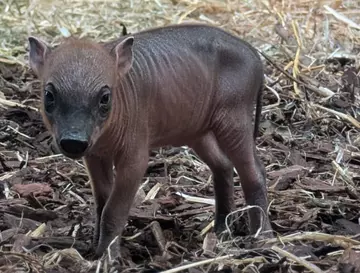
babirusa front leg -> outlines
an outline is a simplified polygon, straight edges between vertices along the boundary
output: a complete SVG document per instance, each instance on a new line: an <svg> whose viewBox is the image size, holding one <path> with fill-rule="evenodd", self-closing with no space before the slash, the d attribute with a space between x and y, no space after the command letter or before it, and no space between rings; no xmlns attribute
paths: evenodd
<svg viewBox="0 0 360 273"><path fill-rule="evenodd" d="M90 181L95 203L95 214L96 214L94 231L93 240L93 246L95 250L98 243L99 238L100 222L103 209L106 203L111 191L114 176L113 171L113 160L110 158L103 158L98 156L92 155L87 155L84 159L86 167L88 171L90 177Z"/></svg>
<svg viewBox="0 0 360 273"><path fill-rule="evenodd" d="M101 256L115 237L118 236L118 244L120 244L120 238L124 227L127 221L130 209L133 203L137 190L146 170L148 161L148 150L145 149L129 152L129 156L120 156L115 159L116 176L115 179L110 196L103 210L100 225L100 234L99 243L96 252L96 256Z"/></svg>

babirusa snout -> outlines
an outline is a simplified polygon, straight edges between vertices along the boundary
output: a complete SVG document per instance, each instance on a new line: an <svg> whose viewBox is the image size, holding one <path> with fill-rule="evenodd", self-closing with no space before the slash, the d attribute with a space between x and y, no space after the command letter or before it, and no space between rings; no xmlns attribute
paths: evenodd
<svg viewBox="0 0 360 273"><path fill-rule="evenodd" d="M62 135L59 141L60 148L68 155L71 157L73 156L77 157L81 157L85 152L87 149L89 145L89 141L87 136L83 134L78 131L71 131Z"/></svg>
<svg viewBox="0 0 360 273"><path fill-rule="evenodd" d="M91 135L93 130L92 127L93 122L86 116L81 115L77 114L77 119L71 119L73 120L65 119L68 121L58 125L58 131L56 139L57 145L62 153L66 156L74 159L78 159L84 156L89 149L91 145Z"/></svg>

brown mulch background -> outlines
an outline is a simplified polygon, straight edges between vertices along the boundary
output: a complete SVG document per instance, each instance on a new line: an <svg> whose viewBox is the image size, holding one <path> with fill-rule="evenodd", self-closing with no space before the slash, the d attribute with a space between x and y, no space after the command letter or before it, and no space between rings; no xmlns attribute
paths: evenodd
<svg viewBox="0 0 360 273"><path fill-rule="evenodd" d="M87 174L81 160L74 161L53 153L50 147L52 139L45 129L38 111L40 93L39 84L27 65L27 35L31 33L55 43L59 35L59 21L73 34L103 39L121 35L122 28L119 22L123 22L131 33L150 26L159 26L188 19L216 24L248 40L270 57L277 67L264 60L266 80L260 136L257 140L258 153L266 166L270 205L269 212L274 230L278 233L279 239L260 249L251 249L252 239L248 237L247 216L243 209L245 205L238 177L234 174L236 188L237 222L233 233L213 242L207 229L214 216L212 179L208 167L186 147L169 147L151 152L149 166L123 235L122 248L123 258L118 272L159 272L185 265L230 254L235 256L215 262L208 262L180 272L341 272L345 273L360 272L359 254L360 176L359 92L360 88L359 67L360 37L360 12L358 1L255 1L251 4L235 1L221 2L207 1L146 1L142 11L137 2L118 6L103 23L83 21L75 27L75 20L66 22L67 6L58 12L64 17L52 24L50 18L39 16L45 11L21 1L16 5L11 1L0 2L3 16L4 37L0 57L0 272L112 272L112 265L104 261L93 261L88 258L94 222L93 200ZM338 18L324 4L352 20L354 25ZM81 17L81 4L75 3L72 15ZM197 202L185 199L181 194L204 198ZM85 3L84 11L91 19L94 13ZM101 31L102 24L111 21L108 31ZM296 87L290 75L301 81ZM110 16L118 16L118 22L112 21ZM31 5L50 5L38 2ZM296 54L299 46L301 40L300 54ZM146 18L144 10L150 15Z"/></svg>

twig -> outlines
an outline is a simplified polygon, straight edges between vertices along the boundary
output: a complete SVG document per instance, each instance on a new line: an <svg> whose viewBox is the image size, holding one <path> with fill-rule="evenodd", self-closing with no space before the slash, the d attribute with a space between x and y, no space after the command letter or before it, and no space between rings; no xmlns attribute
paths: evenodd
<svg viewBox="0 0 360 273"><path fill-rule="evenodd" d="M27 139L31 140L34 139L34 138L27 135L23 133L19 132L20 131L8 125L7 128L11 129L13 131L21 136L22 136Z"/></svg>
<svg viewBox="0 0 360 273"><path fill-rule="evenodd" d="M293 64L293 77L296 78L296 77L299 73L299 68L298 68L300 60L299 62L300 53L302 48L302 46L301 42L297 29L297 25L295 21L292 21L292 25L294 33L298 46L296 51L295 58ZM300 94L300 90L297 84L297 82L294 82L294 89L296 94L298 95Z"/></svg>
<svg viewBox="0 0 360 273"><path fill-rule="evenodd" d="M360 128L360 124L357 120L350 116L340 112L327 108L317 104L311 104L314 106L320 109L324 110L341 118L348 121L357 128Z"/></svg>
<svg viewBox="0 0 360 273"><path fill-rule="evenodd" d="M282 243L305 240L310 240L315 241L326 242L338 245L344 248L347 248L353 246L360 246L360 241L355 240L348 237L338 235L328 234L317 232L303 232L305 233L295 234L279 237ZM268 244L276 243L278 240L277 238L273 238L271 239L267 239L266 242Z"/></svg>
<svg viewBox="0 0 360 273"><path fill-rule="evenodd" d="M322 89L314 87L299 80L295 78L277 65L274 61L271 60L271 58L261 51L257 49L258 52L272 65L281 72L287 77L293 81L299 84L303 84L306 88L316 93L321 96L326 97L330 97L334 95L334 91L333 93L331 90L323 88Z"/></svg>
<svg viewBox="0 0 360 273"><path fill-rule="evenodd" d="M180 192L176 192L176 195L178 195L182 197L186 200L190 202L202 203L203 204L215 205L215 201L214 199L206 198L196 197L185 194Z"/></svg>
<svg viewBox="0 0 360 273"><path fill-rule="evenodd" d="M328 6L329 5L324 5L323 7L334 16L334 17L350 26L350 27L355 28L360 30L360 25L357 24L348 18L341 14L336 11Z"/></svg>
<svg viewBox="0 0 360 273"><path fill-rule="evenodd" d="M338 163L333 160L332 162L331 162L333 166L343 179L344 180L346 184L350 185L352 187L356 187L356 186L352 180L347 174L341 167Z"/></svg>
<svg viewBox="0 0 360 273"><path fill-rule="evenodd" d="M278 93L279 92L277 92L271 87L267 85L264 86L269 90L276 96L277 100L277 102L273 104L264 106L262 112L262 114L269 111L270 109L278 107L280 104L281 99Z"/></svg>
<svg viewBox="0 0 360 273"><path fill-rule="evenodd" d="M324 273L324 271L323 271L315 265L310 263L307 261L301 258L296 256L291 253L284 250L276 246L273 246L271 249L275 251L281 255L286 257L290 259L295 261L311 271L311 272L318 273Z"/></svg>
<svg viewBox="0 0 360 273"><path fill-rule="evenodd" d="M161 251L163 252L165 251L166 241L166 240L161 227L158 221L153 221L150 225L151 230Z"/></svg>
<svg viewBox="0 0 360 273"><path fill-rule="evenodd" d="M213 220L204 228L203 229L200 233L200 236L202 236L208 232L214 225L214 220Z"/></svg>
<svg viewBox="0 0 360 273"><path fill-rule="evenodd" d="M36 108L31 106L27 106L22 104L11 101L1 98L0 99L0 104L1 104L8 107L17 107L25 109L30 109L34 111L38 112L40 111Z"/></svg>
<svg viewBox="0 0 360 273"><path fill-rule="evenodd" d="M46 229L46 225L47 224L43 223L41 225L34 230L29 234L30 237L37 238L44 234L44 233Z"/></svg>
<svg viewBox="0 0 360 273"><path fill-rule="evenodd" d="M154 199L157 194L161 188L161 183L158 183L153 186L145 197L144 201L149 200L150 200Z"/></svg>
<svg viewBox="0 0 360 273"><path fill-rule="evenodd" d="M231 258L235 256L233 255L226 255L224 256L218 257L201 261L185 265L175 268L168 270L162 271L162 273L171 273L180 272L180 271L199 266L215 262L223 261Z"/></svg>

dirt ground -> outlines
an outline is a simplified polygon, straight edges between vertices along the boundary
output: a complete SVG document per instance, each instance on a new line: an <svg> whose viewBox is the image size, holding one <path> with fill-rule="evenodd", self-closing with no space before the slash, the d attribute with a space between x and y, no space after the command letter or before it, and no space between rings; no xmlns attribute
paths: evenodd
<svg viewBox="0 0 360 273"><path fill-rule="evenodd" d="M124 15L124 23L130 33L152 26L179 22L158 14L179 11L177 17L213 23L246 39L269 56L275 65L264 59L266 86L264 90L263 109L257 150L266 167L272 225L279 237L261 248L252 249L253 238L248 236L247 215L238 176L234 173L237 212L233 215L229 224L235 230L216 241L209 228L214 216L212 177L208 167L186 147L167 147L151 152L151 160L122 238L123 259L117 267L119 272L304 272L352 273L360 271L359 253L360 181L359 89L360 15L356 1L291 1L287 4L282 1L269 1L267 6L257 1L252 5L230 0L227 4L211 1L159 1L165 5L153 9L154 21L142 24L147 18L140 18L137 25ZM40 85L27 64L27 50L24 20L14 26L23 40L16 42L7 31L0 58L0 272L115 272L106 260L94 261L89 258L94 222L93 200L88 178L82 160L74 161L53 152L50 147L52 139L43 124L39 111ZM27 27L50 42L56 41L59 34L53 29L46 31L43 23L36 29L34 23ZM9 23L18 9L6 1L1 4L4 24ZM103 31L99 38L121 35L122 27L115 22L108 34ZM351 22L336 16L332 9L340 13ZM99 26L94 23L90 37L97 36L92 31ZM9 51L10 44L17 46L17 50ZM178 268L189 264L189 269ZM190 197L202 197L196 201ZM302 44L298 53L300 40Z"/></svg>

